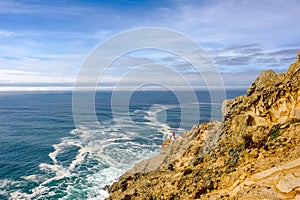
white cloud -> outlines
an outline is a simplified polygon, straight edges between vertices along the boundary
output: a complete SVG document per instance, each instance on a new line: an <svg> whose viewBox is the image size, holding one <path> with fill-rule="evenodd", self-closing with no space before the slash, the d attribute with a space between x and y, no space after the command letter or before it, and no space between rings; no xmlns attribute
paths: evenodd
<svg viewBox="0 0 300 200"><path fill-rule="evenodd" d="M83 11L87 11L88 10L84 8L79 6L72 6L72 4L63 6L59 6L59 4L56 6L51 6L51 5L44 2L39 4L33 1L16 1L4 0L0 0L0 13L11 14L41 13L43 14L47 13L47 14L51 13L70 14L75 14L79 13ZM55 2L58 3L60 2Z"/></svg>
<svg viewBox="0 0 300 200"><path fill-rule="evenodd" d="M98 4L94 9L89 6L69 5L61 7L50 4L35 4L22 1L6 1L0 0L0 14L26 14L31 13L43 15L48 12L53 16L58 13L64 14L57 17L67 16L65 14L79 15L82 23L90 23L91 31L54 30L29 30L17 31L13 29L4 28L0 30L0 84L27 83L72 83L76 78L79 68L88 52L99 42L114 34L116 30L139 26L158 26L172 28L186 34L208 48L209 53L223 74L224 80L227 85L246 85L254 79L258 70L272 68L278 71L284 71L293 60L296 49L300 48L299 38L300 26L297 26L300 15L300 5L298 0L265 0L259 1L251 0L207 1L199 3L198 1L171 1L172 5L165 5L156 9L141 11L150 14L140 18L132 13L115 13L111 16L111 10L104 11L104 7ZM158 63L164 60L165 64L171 64L175 69L186 73L185 75L195 82L202 83L187 68L186 63L171 55L156 54L152 52L152 54L141 54L135 57L128 57L110 68L103 81L111 84L120 79L122 75L135 66L147 63ZM167 39L172 43L178 42L172 38L159 38L163 40ZM99 18L103 19L103 23L90 22ZM136 75L135 81L143 80L141 75ZM113 20L114 16L119 16L117 22ZM65 23L72 22L70 17ZM124 23L127 25L121 25L117 23ZM166 77L175 82L171 77Z"/></svg>
<svg viewBox="0 0 300 200"><path fill-rule="evenodd" d="M2 76L5 75L3 76L8 75L26 75L24 76L29 75L40 75L40 73L35 72L31 72L19 70L14 70L4 69L0 69L0 73Z"/></svg>
<svg viewBox="0 0 300 200"><path fill-rule="evenodd" d="M75 81L78 70L83 60L84 56L85 55L77 54L36 54L35 57L0 57L0 84L15 83L23 84L34 83L38 83L42 84L47 83L72 83Z"/></svg>
<svg viewBox="0 0 300 200"><path fill-rule="evenodd" d="M25 91L56 91L72 91L73 89L73 87L56 87L52 86L40 87L41 86L37 87L20 86L6 86L4 87L0 86L0 91L4 92L7 91Z"/></svg>
<svg viewBox="0 0 300 200"><path fill-rule="evenodd" d="M233 43L241 44L251 42L268 43L277 45L278 43L300 38L297 36L300 31L300 26L296 26L297 23L300 16L300 6L299 1L295 0L286 1L280 0L264 0L260 1L246 0L242 1L236 0L231 0L227 1L209 1L207 4L179 3L178 8L180 15L175 17L172 26L192 36L203 43L208 42L212 42L224 44Z"/></svg>
<svg viewBox="0 0 300 200"><path fill-rule="evenodd" d="M17 84L22 85L37 83L35 84L55 83L73 83L75 79L75 77L66 76L64 75L44 74L36 72L25 71L19 70L14 70L0 69L0 81L1 85Z"/></svg>
<svg viewBox="0 0 300 200"><path fill-rule="evenodd" d="M20 33L15 32L11 31L4 30L0 30L0 38L6 38L11 37L20 36Z"/></svg>

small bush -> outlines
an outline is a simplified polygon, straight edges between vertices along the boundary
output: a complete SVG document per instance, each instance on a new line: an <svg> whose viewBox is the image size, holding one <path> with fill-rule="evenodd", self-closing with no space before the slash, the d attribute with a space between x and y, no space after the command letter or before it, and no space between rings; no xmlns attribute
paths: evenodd
<svg viewBox="0 0 300 200"><path fill-rule="evenodd" d="M280 136L280 126L278 125L276 125L272 127L270 131L270 136L269 136L271 140L278 138L276 137Z"/></svg>

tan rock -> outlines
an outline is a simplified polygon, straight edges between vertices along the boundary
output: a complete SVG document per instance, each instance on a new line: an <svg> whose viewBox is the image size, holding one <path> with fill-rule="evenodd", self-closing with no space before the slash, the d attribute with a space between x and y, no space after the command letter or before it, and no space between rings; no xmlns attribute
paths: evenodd
<svg viewBox="0 0 300 200"><path fill-rule="evenodd" d="M225 100L222 106L223 122L216 121L205 123L199 126L194 126L192 130L185 132L181 139L163 141L161 153L157 156L136 164L133 169L121 177L119 181L110 186L110 199L124 199L129 197L133 199L262 199L299 199L300 189L300 71L300 50L297 56L297 61L290 66L286 73L277 74L271 70L263 71L249 88L246 95L237 97L232 100Z"/></svg>
<svg viewBox="0 0 300 200"><path fill-rule="evenodd" d="M276 183L276 187L280 192L285 193L287 194L291 192L298 187L300 187L300 177L295 177L295 175L291 173L288 173L288 174L280 178L277 184ZM300 189L299 190L300 192Z"/></svg>

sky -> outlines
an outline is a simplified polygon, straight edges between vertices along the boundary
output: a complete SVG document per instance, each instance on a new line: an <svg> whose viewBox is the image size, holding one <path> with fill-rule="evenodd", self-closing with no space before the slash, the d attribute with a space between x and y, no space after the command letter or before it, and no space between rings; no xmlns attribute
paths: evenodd
<svg viewBox="0 0 300 200"><path fill-rule="evenodd" d="M300 19L300 2L296 0L172 0L130 0L108 1L84 0L53 0L49 1L29 0L0 0L0 91L11 90L71 90L82 65L89 54L99 44L119 33L137 28L150 27L167 28L181 33L191 38L206 50L222 76L225 85L237 87L249 86L262 70L271 69L278 73L284 72L296 58L296 54L300 46L300 28L298 20ZM157 50L137 52L124 56L115 63L103 78L101 86L112 87L131 66L150 62L180 68L182 73L195 85L206 85L203 81L197 79L194 72L188 69L188 64L171 54ZM143 77L138 72L133 79L137 81Z"/></svg>

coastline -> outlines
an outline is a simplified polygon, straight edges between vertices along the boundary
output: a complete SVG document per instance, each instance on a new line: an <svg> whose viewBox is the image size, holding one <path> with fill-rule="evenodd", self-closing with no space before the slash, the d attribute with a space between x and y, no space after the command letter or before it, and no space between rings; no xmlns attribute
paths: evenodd
<svg viewBox="0 0 300 200"><path fill-rule="evenodd" d="M249 88L246 94L224 102L222 107L223 117L223 122L212 121L194 127L189 131L185 132L182 138L165 143L159 155L136 164L133 169L121 176L118 182L111 185L109 189L110 195L107 199L222 199L249 199L257 198L278 199L299 198L300 188L300 162L299 158L300 146L300 141L299 137L300 131L300 50L297 59L289 68L286 73L278 74L270 70L264 71L260 75Z"/></svg>

